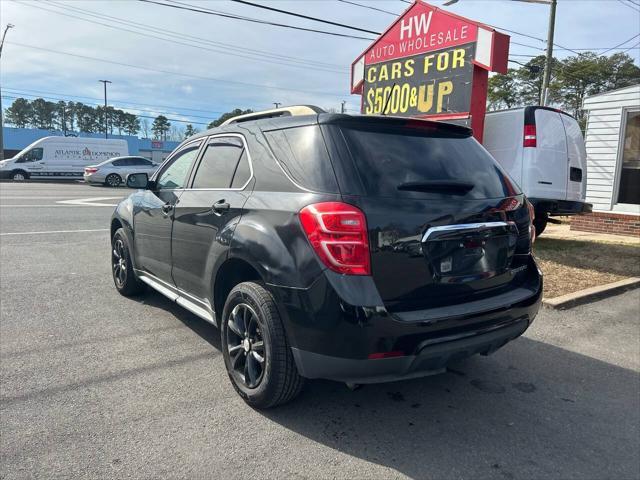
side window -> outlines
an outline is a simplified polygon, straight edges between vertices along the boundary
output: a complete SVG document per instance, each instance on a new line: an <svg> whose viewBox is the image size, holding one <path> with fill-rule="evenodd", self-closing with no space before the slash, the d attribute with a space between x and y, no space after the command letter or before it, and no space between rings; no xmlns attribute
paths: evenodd
<svg viewBox="0 0 640 480"><path fill-rule="evenodd" d="M244 144L240 138L234 137L218 137L211 140L207 146L196 172L192 188L212 188L225 189L230 188L235 173L243 157L247 163L247 171L248 165ZM249 178L247 176L240 186Z"/></svg>
<svg viewBox="0 0 640 480"><path fill-rule="evenodd" d="M163 189L170 189L183 188L185 185L189 170L192 163L195 159L198 151L199 145L193 145L186 148L173 157L158 178L156 185L158 190Z"/></svg>
<svg viewBox="0 0 640 480"><path fill-rule="evenodd" d="M119 167L127 165L126 164L126 160L124 159L118 159L120 160L115 160L111 162L113 166Z"/></svg>
<svg viewBox="0 0 640 480"><path fill-rule="evenodd" d="M39 161L43 159L43 148L34 148L30 150L23 155L18 163L22 163Z"/></svg>
<svg viewBox="0 0 640 480"><path fill-rule="evenodd" d="M318 125L312 125L265 132L265 136L276 158L282 167L295 182L304 187L315 191L337 193L338 191L337 181L328 155L326 146L320 129Z"/></svg>
<svg viewBox="0 0 640 480"><path fill-rule="evenodd" d="M242 188L247 182L251 178L251 173L250 166L246 149L243 152L235 172L231 186L233 188Z"/></svg>

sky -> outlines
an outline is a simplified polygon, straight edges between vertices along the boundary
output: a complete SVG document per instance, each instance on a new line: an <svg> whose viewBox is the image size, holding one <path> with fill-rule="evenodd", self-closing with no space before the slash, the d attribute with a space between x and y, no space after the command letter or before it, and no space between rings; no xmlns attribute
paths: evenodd
<svg viewBox="0 0 640 480"><path fill-rule="evenodd" d="M0 64L0 77L4 108L16 97L72 100L92 104L102 104L103 84L98 81L107 78L109 105L151 118L162 113L178 125L190 122L200 129L223 112L238 108L264 109L273 107L273 102L284 104L311 104L338 110L344 100L347 112L359 112L360 98L349 93L349 72L351 63L372 42L363 39L338 37L242 21L172 8L136 0L0 0L0 26L16 25L8 32ZM555 43L569 49L605 49L614 47L640 33L640 0L558 0ZM547 5L510 0L460 0L455 4L444 8L460 15L504 29L512 30L535 38L512 34L509 58L524 63L530 56L544 53L549 9ZM385 12L350 4L339 0L252 0L262 4L378 32L384 31L409 5L401 0L350 0ZM162 3L173 2L285 24L370 38L374 35L297 18L226 0L158 0ZM638 37L611 52L625 50L640 65ZM569 51L555 49L554 55L561 58L574 54ZM442 7L442 0L429 2Z"/></svg>

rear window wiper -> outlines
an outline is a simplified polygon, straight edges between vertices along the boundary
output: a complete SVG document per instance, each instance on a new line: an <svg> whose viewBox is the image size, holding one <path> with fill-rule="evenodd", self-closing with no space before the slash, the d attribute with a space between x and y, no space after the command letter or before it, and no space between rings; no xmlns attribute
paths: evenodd
<svg viewBox="0 0 640 480"><path fill-rule="evenodd" d="M450 180L435 180L433 181L407 182L397 186L397 190L404 191L429 192L436 193L447 193L459 195L463 195L472 190L475 186L475 184L470 182Z"/></svg>

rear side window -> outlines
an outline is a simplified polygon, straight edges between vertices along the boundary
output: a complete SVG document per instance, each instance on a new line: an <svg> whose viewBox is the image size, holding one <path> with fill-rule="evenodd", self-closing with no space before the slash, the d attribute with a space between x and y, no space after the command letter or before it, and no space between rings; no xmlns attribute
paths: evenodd
<svg viewBox="0 0 640 480"><path fill-rule="evenodd" d="M336 193L339 191L334 173L320 129L318 125L312 125L265 132L265 136L277 160L289 176L299 185L313 191Z"/></svg>
<svg viewBox="0 0 640 480"><path fill-rule="evenodd" d="M415 128L389 127L377 127L369 125L361 128L356 126L341 127L364 190L369 196L388 197L426 198L454 193L456 198L469 199L500 198L520 194L519 190L488 152L472 137L431 129L427 131ZM447 192L447 185L459 186L468 184L468 189L451 188L451 192Z"/></svg>
<svg viewBox="0 0 640 480"><path fill-rule="evenodd" d="M242 187L250 177L250 171L245 147L241 139L237 137L217 137L210 141L203 155L195 175L192 188L213 188L222 189Z"/></svg>
<svg viewBox="0 0 640 480"><path fill-rule="evenodd" d="M118 167L127 165L127 160L125 159L120 159L118 160L114 160L112 163L113 166L118 166Z"/></svg>

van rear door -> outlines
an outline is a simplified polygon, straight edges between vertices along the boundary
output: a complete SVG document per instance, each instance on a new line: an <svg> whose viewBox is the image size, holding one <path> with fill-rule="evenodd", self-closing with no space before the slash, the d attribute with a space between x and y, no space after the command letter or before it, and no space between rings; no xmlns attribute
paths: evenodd
<svg viewBox="0 0 640 480"><path fill-rule="evenodd" d="M562 200L566 199L566 191L568 179L567 143L564 126L560 112L536 107L534 111L536 142L536 147L525 147L525 157L524 176L523 188L529 197ZM525 123L531 122L530 115L525 114Z"/></svg>
<svg viewBox="0 0 640 480"><path fill-rule="evenodd" d="M586 196L586 152L584 139L578 123L573 117L564 114L560 114L565 129L566 137L568 160L568 178L566 190L566 200L573 201L584 201Z"/></svg>

